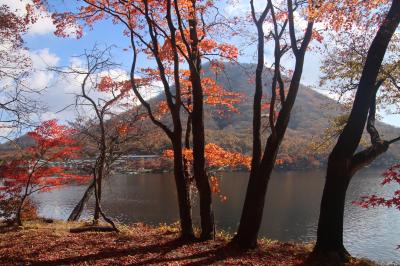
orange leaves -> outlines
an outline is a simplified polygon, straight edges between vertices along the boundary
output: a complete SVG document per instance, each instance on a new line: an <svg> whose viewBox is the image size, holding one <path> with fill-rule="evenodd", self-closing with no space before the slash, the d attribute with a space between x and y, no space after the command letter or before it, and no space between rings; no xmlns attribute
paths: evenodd
<svg viewBox="0 0 400 266"><path fill-rule="evenodd" d="M224 43L220 44L218 44L215 40L209 39L205 39L200 42L199 49L200 47L200 52L204 55L216 55L225 59L232 60L236 60L238 56L238 48L234 45Z"/></svg>
<svg viewBox="0 0 400 266"><path fill-rule="evenodd" d="M167 102L165 101L160 101L158 105L157 114L159 116L161 116L167 114L169 112L169 108Z"/></svg>
<svg viewBox="0 0 400 266"><path fill-rule="evenodd" d="M97 86L98 90L102 92L109 91L111 87L112 87L114 83L111 77L107 76L106 76L104 77L103 77Z"/></svg>
<svg viewBox="0 0 400 266"><path fill-rule="evenodd" d="M211 190L211 192L217 194L215 193L220 193L218 178L215 176L210 176L209 179Z"/></svg>
<svg viewBox="0 0 400 266"><path fill-rule="evenodd" d="M101 92L108 92L117 93L119 94L115 97L120 98L127 95L131 88L131 83L128 81L117 81L112 78L113 77L107 76L103 76L97 86L97 90Z"/></svg>
<svg viewBox="0 0 400 266"><path fill-rule="evenodd" d="M324 39L323 35L321 35L318 31L314 30L313 30L312 34L312 38L320 43L322 43L323 39Z"/></svg>
<svg viewBox="0 0 400 266"><path fill-rule="evenodd" d="M209 167L227 167L236 168L242 166L247 167L245 168L250 168L251 158L240 153L227 151L218 145L213 143L210 143L205 145L205 156L207 163Z"/></svg>
<svg viewBox="0 0 400 266"><path fill-rule="evenodd" d="M205 152L206 164L208 168L219 168L228 167L232 168L245 167L248 169L250 168L251 160L250 156L246 156L240 153L236 152L231 152L224 149L218 145L213 143L210 143L205 145ZM193 155L191 149L183 149L183 155L191 164L193 161ZM174 154L172 150L167 150L163 152L163 156L169 158L173 158Z"/></svg>
<svg viewBox="0 0 400 266"><path fill-rule="evenodd" d="M318 8L318 14L315 14L318 20L323 22L333 30L337 31L350 29L355 26L363 26L364 27L368 25L371 27L380 23L382 20L384 12L381 12L387 9L391 1L387 0L376 0L372 1L354 0L335 1L331 0L327 1L323 1Z"/></svg>
<svg viewBox="0 0 400 266"><path fill-rule="evenodd" d="M117 128L118 134L123 137L127 135L129 130L129 125L127 123L123 123L117 126Z"/></svg>
<svg viewBox="0 0 400 266"><path fill-rule="evenodd" d="M202 85L204 93L205 100L203 101L207 104L215 106L223 107L231 111L237 112L235 105L241 102L243 98L242 94L235 92L231 92L226 90L218 84L213 78L207 77L202 77Z"/></svg>

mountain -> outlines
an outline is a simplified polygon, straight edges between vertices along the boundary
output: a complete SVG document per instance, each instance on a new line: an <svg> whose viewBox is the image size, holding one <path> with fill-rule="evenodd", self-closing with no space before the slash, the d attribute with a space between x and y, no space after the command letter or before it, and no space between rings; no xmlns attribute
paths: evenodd
<svg viewBox="0 0 400 266"><path fill-rule="evenodd" d="M282 144L279 157L285 160L285 166L301 168L319 166L325 163L330 150L316 154L311 148L311 143L319 140L323 136L325 129L329 127L333 118L345 113L344 107L336 101L306 86L300 86L285 138ZM210 70L209 65L203 65L204 76L211 76L216 79L218 83L228 90L242 93L244 97L243 101L237 105L238 113L227 112L222 117L213 107L205 106L205 117L206 141L216 143L225 148L251 155L252 145L252 110L254 90L253 77L256 65L252 64L238 64L226 63L223 71L217 75ZM387 153L376 160L375 165L389 165L400 160L400 145L392 145ZM400 135L400 129L377 121L377 127L383 139L391 139ZM152 152L161 152L160 147L165 148L169 146L169 140L162 134L157 134L157 145L150 145ZM272 74L271 69L266 69L263 79L266 88L271 84ZM265 100L270 99L270 90L264 90ZM146 141L147 145L152 142L151 137ZM268 133L264 131L264 142ZM368 145L368 134L364 137ZM154 133L160 131L154 127Z"/></svg>
<svg viewBox="0 0 400 266"><path fill-rule="evenodd" d="M281 147L279 157L285 161L284 166L301 168L321 166L325 163L329 150L321 153L315 153L310 147L313 142L321 138L326 128L328 128L333 118L345 112L342 105L306 86L300 86L297 98L292 113L286 135ZM212 76L222 86L227 90L243 93L243 101L237 105L238 112L226 112L221 116L214 107L205 106L205 117L206 141L215 143L227 149L241 152L245 154L251 155L252 145L252 109L254 89L253 83L255 70L255 64L239 64L226 63L224 70L217 75L211 71L208 64L203 66L204 76ZM159 154L170 147L169 141L163 132L149 121L145 121L145 129L147 134L139 140L128 144L130 153L141 154ZM381 165L388 165L400 160L400 145L392 145L388 152L377 160L374 164ZM390 139L400 135L400 129L378 122L377 127L383 138ZM266 89L271 83L272 71L266 68L263 79ZM150 101L155 104L164 98L160 95ZM10 148L10 144L0 145L0 150ZM265 100L270 97L270 91L264 90ZM167 115L163 120L166 124L171 124ZM263 133L265 142L268 133L266 128Z"/></svg>

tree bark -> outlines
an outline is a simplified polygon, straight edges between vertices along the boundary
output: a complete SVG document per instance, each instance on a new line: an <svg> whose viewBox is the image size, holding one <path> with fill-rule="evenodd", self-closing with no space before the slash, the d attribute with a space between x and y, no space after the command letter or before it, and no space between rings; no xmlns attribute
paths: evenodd
<svg viewBox="0 0 400 266"><path fill-rule="evenodd" d="M193 239L194 237L192 222L191 207L188 183L186 181L183 164L182 145L182 141L181 136L176 136L173 141L174 159L174 174L177 191L179 211L181 227L181 237L185 239Z"/></svg>
<svg viewBox="0 0 400 266"><path fill-rule="evenodd" d="M16 222L18 226L22 226L22 216L21 218L22 214L23 206L27 197L26 193L21 199L21 201L18 207L16 215Z"/></svg>
<svg viewBox="0 0 400 266"><path fill-rule="evenodd" d="M306 32L300 48L292 47L296 60L295 68L286 99L282 101L282 106L277 119L276 124L270 124L272 133L268 138L264 151L261 158L261 143L260 138L262 83L262 70L264 66L264 40L263 23L269 7L273 8L270 1L261 16L260 20L256 20L254 10L253 1L251 1L253 13L253 18L257 27L258 33L258 61L256 73L256 92L254 98L253 131L253 155L252 166L243 209L239 227L233 242L243 249L256 248L258 233L261 225L267 190L272 171L273 170L280 145L284 137L289 122L291 111L295 102L300 84L300 80L302 75L305 54L312 35L313 21L308 23ZM291 7L291 1L288 0L289 18L291 30L294 35L293 16L293 11ZM279 71L275 71L274 80L279 79ZM293 45L296 45L296 36L290 36L293 41ZM275 112L271 108L270 115ZM280 49L278 44L274 49Z"/></svg>
<svg viewBox="0 0 400 266"><path fill-rule="evenodd" d="M188 115L186 128L185 135L185 140L184 145L185 149L190 149L190 140L191 130L192 120L190 112ZM184 168L184 172L187 180L190 186L191 180L190 167L190 163L184 156L183 160Z"/></svg>
<svg viewBox="0 0 400 266"><path fill-rule="evenodd" d="M380 27L370 47L367 58L356 94L351 113L346 125L329 157L327 170L326 181L321 202L320 214L317 233L317 241L314 250L314 255L319 256L333 255L342 261L346 261L349 255L343 244L343 221L346 192L352 177L360 168L370 163L378 156L387 150L390 142L382 142L372 143L372 147L365 150L354 155L360 141L366 122L369 111L375 111L371 107L376 91L375 86L381 65L389 43L400 22L400 0L394 0L390 9L384 21ZM375 133L376 132L372 131L373 142L376 138Z"/></svg>
<svg viewBox="0 0 400 266"><path fill-rule="evenodd" d="M96 183L95 186L95 191L97 187L97 199L99 199L95 201L94 221L96 224L100 217L100 206L101 198L102 178L98 178Z"/></svg>
<svg viewBox="0 0 400 266"><path fill-rule="evenodd" d="M192 92L193 110L191 116L192 116L193 134L193 169L194 177L199 194L200 206L201 228L201 239L205 240L212 239L214 224L212 210L212 199L211 190L207 174L205 168L205 146L204 123L204 118L203 103L204 99L203 90L201 82L201 61L199 47L199 40L197 34L197 22L195 17L196 0L192 0L193 12L193 18L189 19L189 23L191 47L190 60L189 64L190 72L190 77L192 85Z"/></svg>
<svg viewBox="0 0 400 266"><path fill-rule="evenodd" d="M240 248L247 249L255 248L257 245L257 239L259 230L261 225L266 195L271 174L274 167L274 164L279 146L278 142L270 137L267 142L266 146L269 151L265 156L260 165L260 168L252 172L249 179L246 195L238 231L233 241L238 244Z"/></svg>
<svg viewBox="0 0 400 266"><path fill-rule="evenodd" d="M72 211L68 218L68 221L75 221L79 220L84 208L94 191L94 181L92 181L90 185L89 185L80 201L77 204Z"/></svg>

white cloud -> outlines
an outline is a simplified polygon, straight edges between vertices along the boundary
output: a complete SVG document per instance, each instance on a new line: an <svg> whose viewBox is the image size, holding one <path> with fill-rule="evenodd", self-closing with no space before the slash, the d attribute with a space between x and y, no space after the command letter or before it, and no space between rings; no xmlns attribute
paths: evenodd
<svg viewBox="0 0 400 266"><path fill-rule="evenodd" d="M41 116L41 120L45 121L55 119L57 119L57 114L53 112L48 112L50 111L43 113Z"/></svg>
<svg viewBox="0 0 400 266"><path fill-rule="evenodd" d="M54 73L48 70L49 68L57 66L60 59L57 55L50 53L49 48L33 51L29 53L32 63L32 73L28 80L29 86L33 89L38 90L42 90L48 87L53 79Z"/></svg>
<svg viewBox="0 0 400 266"><path fill-rule="evenodd" d="M51 15L45 15L44 17L40 17L33 25L29 27L28 34L33 35L43 35L51 33L53 33L56 29L55 25L54 25L51 17L49 16Z"/></svg>
<svg viewBox="0 0 400 266"><path fill-rule="evenodd" d="M44 48L44 49L33 51L30 54L32 60L33 66L36 69L44 69L50 67L55 67L59 63L60 59L56 54L52 54L48 48Z"/></svg>

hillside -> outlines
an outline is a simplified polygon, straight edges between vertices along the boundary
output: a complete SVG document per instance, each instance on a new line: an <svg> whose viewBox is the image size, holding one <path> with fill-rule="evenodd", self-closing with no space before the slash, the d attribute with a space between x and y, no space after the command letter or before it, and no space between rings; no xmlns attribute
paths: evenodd
<svg viewBox="0 0 400 266"><path fill-rule="evenodd" d="M310 167L322 165L326 160L328 153L324 153L317 155L310 148L311 141L316 141L321 137L333 118L344 112L343 107L334 100L305 86L301 86L291 117L287 133L281 148L279 157L285 160L288 167ZM241 152L250 155L252 147L252 109L254 89L251 78L255 70L255 65L249 64L240 65L232 64L225 64L225 70L217 76L208 70L208 65L204 66L205 75L215 77L217 82L228 90L239 92L244 95L244 100L237 105L239 112L235 113L226 113L222 116L217 113L213 107L205 106L206 141L216 143L227 149ZM160 133L156 139L151 137L145 141L152 152L159 152L169 146L169 142L158 129L154 128L153 134ZM400 159L400 145L393 145L388 152L376 161L375 165L388 165ZM383 138L389 139L400 135L400 129L378 122L377 126ZM267 70L264 75L264 81L266 85L271 83L272 73ZM266 90L264 96L266 100L270 97L270 91ZM148 145L158 139L156 145ZM267 136L265 130L263 136ZM369 136L365 136L367 141Z"/></svg>
<svg viewBox="0 0 400 266"><path fill-rule="evenodd" d="M279 157L283 159L287 167L312 167L321 165L326 161L327 153L316 155L310 148L311 142L319 139L330 124L331 119L344 112L342 106L335 101L305 86L301 86L292 114L286 136L281 148ZM216 143L229 150L234 150L250 155L252 147L252 108L254 88L252 82L255 65L249 64L240 65L232 64L225 64L225 70L216 76L209 69L207 64L203 68L206 76L213 76L225 89L242 93L244 97L242 102L237 105L238 113L226 112L222 116L212 107L206 105L205 112L206 141ZM165 149L169 148L169 141L163 133L148 120L145 124L147 133L146 137L129 144L129 152L137 154L159 154ZM400 159L400 145L393 145L385 155L379 158L375 163L388 165ZM378 122L377 126L383 138L392 138L400 135L400 129ZM266 70L264 76L265 88L270 84L272 75L270 70ZM269 98L270 93L267 89L264 93L265 101ZM9 149L11 145L0 145L1 150ZM152 99L153 104L161 100L161 96ZM170 124L166 116L163 121ZM27 142L25 136L22 142ZM265 137L268 132L262 133Z"/></svg>

